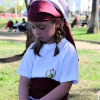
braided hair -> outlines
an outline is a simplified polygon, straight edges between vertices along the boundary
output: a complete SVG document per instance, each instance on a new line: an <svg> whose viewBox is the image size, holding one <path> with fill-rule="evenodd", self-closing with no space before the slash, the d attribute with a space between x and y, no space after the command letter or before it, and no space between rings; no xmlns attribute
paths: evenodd
<svg viewBox="0 0 100 100"><path fill-rule="evenodd" d="M59 49L58 45L60 41L61 43L61 40L64 36L65 38L65 32L63 26L64 28L64 25L63 20L59 28L57 29L56 30L55 35L54 36L56 45L54 53L54 55L55 57L58 53L59 55ZM32 48L33 49L35 54L39 56L42 56L39 54L41 47L42 49L42 47L44 43L44 42L37 39L36 42ZM56 18L50 21L53 23L55 23L57 19Z"/></svg>

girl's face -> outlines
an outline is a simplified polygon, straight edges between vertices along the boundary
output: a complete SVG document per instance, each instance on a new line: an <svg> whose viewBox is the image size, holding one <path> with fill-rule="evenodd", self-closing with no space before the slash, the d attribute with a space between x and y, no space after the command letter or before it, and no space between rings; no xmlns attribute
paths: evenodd
<svg viewBox="0 0 100 100"><path fill-rule="evenodd" d="M54 43L55 41L54 35L57 27L57 24L55 23L50 22L52 21L45 21L43 22L30 22L30 23L32 27L32 31L36 38L48 44Z"/></svg>

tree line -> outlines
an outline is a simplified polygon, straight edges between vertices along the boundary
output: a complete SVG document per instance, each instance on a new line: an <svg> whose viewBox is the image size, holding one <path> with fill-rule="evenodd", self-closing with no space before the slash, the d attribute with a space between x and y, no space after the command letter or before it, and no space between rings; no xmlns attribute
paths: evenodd
<svg viewBox="0 0 100 100"><path fill-rule="evenodd" d="M7 0L6 0L6 4L1 4L0 7L0 13L15 13L15 2L11 7L11 4L12 0ZM19 14L22 10L26 9L24 0L23 1L23 6L20 6L20 0L16 0L16 1L17 13ZM13 0L14 2L15 0Z"/></svg>

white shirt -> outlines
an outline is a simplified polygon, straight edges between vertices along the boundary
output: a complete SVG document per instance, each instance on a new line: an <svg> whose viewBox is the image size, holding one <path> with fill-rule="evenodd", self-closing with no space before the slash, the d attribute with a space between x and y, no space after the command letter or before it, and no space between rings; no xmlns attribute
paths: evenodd
<svg viewBox="0 0 100 100"><path fill-rule="evenodd" d="M17 71L17 73L23 76L30 78L38 78L36 77L42 78L46 77L51 78L57 81L62 82L73 81L73 84L76 84L78 81L78 58L77 53L74 47L69 41L64 38L58 45L60 51L58 55L54 56L53 57L54 53L54 52L56 45L55 43L51 44L44 44L40 51L40 53L41 57L38 57L40 56L34 54L33 49L31 49L34 44L34 43L31 44L27 50L24 56L23 57L19 67Z"/></svg>

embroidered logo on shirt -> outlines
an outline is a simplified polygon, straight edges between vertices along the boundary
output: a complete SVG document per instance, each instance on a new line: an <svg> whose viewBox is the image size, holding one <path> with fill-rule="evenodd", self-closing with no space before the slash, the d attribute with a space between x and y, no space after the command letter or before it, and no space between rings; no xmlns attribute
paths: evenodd
<svg viewBox="0 0 100 100"><path fill-rule="evenodd" d="M56 72L52 67L52 69L46 72L45 76L48 78L54 78L56 74Z"/></svg>

